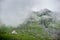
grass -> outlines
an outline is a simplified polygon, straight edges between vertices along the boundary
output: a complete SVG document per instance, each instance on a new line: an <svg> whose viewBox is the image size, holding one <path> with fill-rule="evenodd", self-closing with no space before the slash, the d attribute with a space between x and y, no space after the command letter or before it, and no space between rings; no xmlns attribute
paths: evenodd
<svg viewBox="0 0 60 40"><path fill-rule="evenodd" d="M27 34L0 34L0 39L3 40L34 40L36 39L31 36Z"/></svg>
<svg viewBox="0 0 60 40"><path fill-rule="evenodd" d="M0 40L52 40L47 37L44 37L44 38L41 36L35 36L30 33L31 34L27 33L22 33L18 34L0 34Z"/></svg>

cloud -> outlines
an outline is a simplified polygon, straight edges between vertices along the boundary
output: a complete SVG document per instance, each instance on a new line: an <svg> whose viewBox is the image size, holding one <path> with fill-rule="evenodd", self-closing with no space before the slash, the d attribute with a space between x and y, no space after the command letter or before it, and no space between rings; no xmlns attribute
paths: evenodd
<svg viewBox="0 0 60 40"><path fill-rule="evenodd" d="M6 24L10 25L14 25L12 24L16 25L20 23L24 20L25 17L26 19L26 15L27 16L31 6L31 4L29 0L4 0L2 2L1 0L1 5L0 9L1 7L0 16L1 20Z"/></svg>
<svg viewBox="0 0 60 40"><path fill-rule="evenodd" d="M49 10L60 12L59 9L60 11L60 5L57 4L60 4L60 1L58 0L34 0L37 2L33 3L37 5L34 5L32 9L34 10L38 10L46 8L51 9Z"/></svg>
<svg viewBox="0 0 60 40"><path fill-rule="evenodd" d="M29 12L33 11L37 11L45 8L51 9L49 10L60 12L60 7L59 3L60 5L60 0L1 0L0 3L1 7L0 8L0 16L1 20L6 24L11 25L15 24L13 25L17 25L23 22L23 21L27 16L29 13Z"/></svg>

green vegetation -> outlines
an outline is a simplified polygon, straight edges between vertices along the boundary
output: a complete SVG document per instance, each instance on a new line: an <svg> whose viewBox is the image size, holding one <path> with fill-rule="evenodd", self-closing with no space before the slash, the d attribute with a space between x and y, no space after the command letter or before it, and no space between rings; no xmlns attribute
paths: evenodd
<svg viewBox="0 0 60 40"><path fill-rule="evenodd" d="M34 23L30 25L25 25L21 27L18 29L18 28L12 28L15 29L18 32L18 34L13 34L11 32L12 29L10 28L11 30L8 29L9 28L4 26L4 28L1 27L1 30L3 30L2 32L0 32L0 38L1 40L51 40L48 35L37 23ZM24 26L26 26L24 27ZM4 33L2 34L2 33ZM4 29L4 30L3 30Z"/></svg>
<svg viewBox="0 0 60 40"><path fill-rule="evenodd" d="M30 18L28 18L27 20L15 28L15 27L6 26L6 25L0 25L0 40L60 40L60 22L59 23L58 22L55 22L55 20L52 18L52 16L49 14L52 13L51 11L46 9L44 11L40 13L40 12L34 12L35 14L34 14L34 17L33 16L30 16ZM38 21L37 19L39 19ZM12 31L14 32L12 33ZM36 17L35 16L36 15ZM14 30L14 31L13 30ZM15 32L16 31L16 32Z"/></svg>

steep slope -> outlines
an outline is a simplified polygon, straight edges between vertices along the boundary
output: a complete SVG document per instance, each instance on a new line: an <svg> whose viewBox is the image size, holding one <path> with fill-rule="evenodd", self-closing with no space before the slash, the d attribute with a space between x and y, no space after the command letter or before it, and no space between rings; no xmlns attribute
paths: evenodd
<svg viewBox="0 0 60 40"><path fill-rule="evenodd" d="M33 35L34 37L38 37L36 38L38 39L43 37L44 38L50 39L48 38L50 37L55 38L57 34L57 30L54 28L56 28L55 23L55 19L54 12L51 11L47 9L43 9L43 10L36 12L32 12L29 16L25 21L23 21L25 22L16 29L20 30L20 34L22 32L23 33L27 33ZM46 37L46 35L47 35L47 36ZM46 40L47 39L45 39L45 40Z"/></svg>

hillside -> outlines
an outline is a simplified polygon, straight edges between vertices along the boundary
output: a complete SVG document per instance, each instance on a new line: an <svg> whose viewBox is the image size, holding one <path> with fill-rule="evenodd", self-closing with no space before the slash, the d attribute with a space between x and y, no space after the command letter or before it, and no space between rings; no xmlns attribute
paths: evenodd
<svg viewBox="0 0 60 40"><path fill-rule="evenodd" d="M55 15L55 13L47 9L43 9L43 10L36 12L32 12L28 18L23 22L24 23L20 25L17 29L24 33L27 33L25 32L30 33L33 35L35 36L33 37L39 37L37 39L42 37L43 35L43 38L48 37L50 37L54 39L58 36L56 36L58 33L58 28L56 26L56 20L54 19L56 19L54 15ZM46 35L47 35L47 36L46 37Z"/></svg>
<svg viewBox="0 0 60 40"><path fill-rule="evenodd" d="M55 17L55 13L50 10L46 9L42 9L44 10L36 11L38 12L32 11L30 15L28 15L28 16L23 23L17 26L16 28L7 26L5 25L0 26L0 39L3 40L60 40L60 21L59 23L57 22Z"/></svg>

